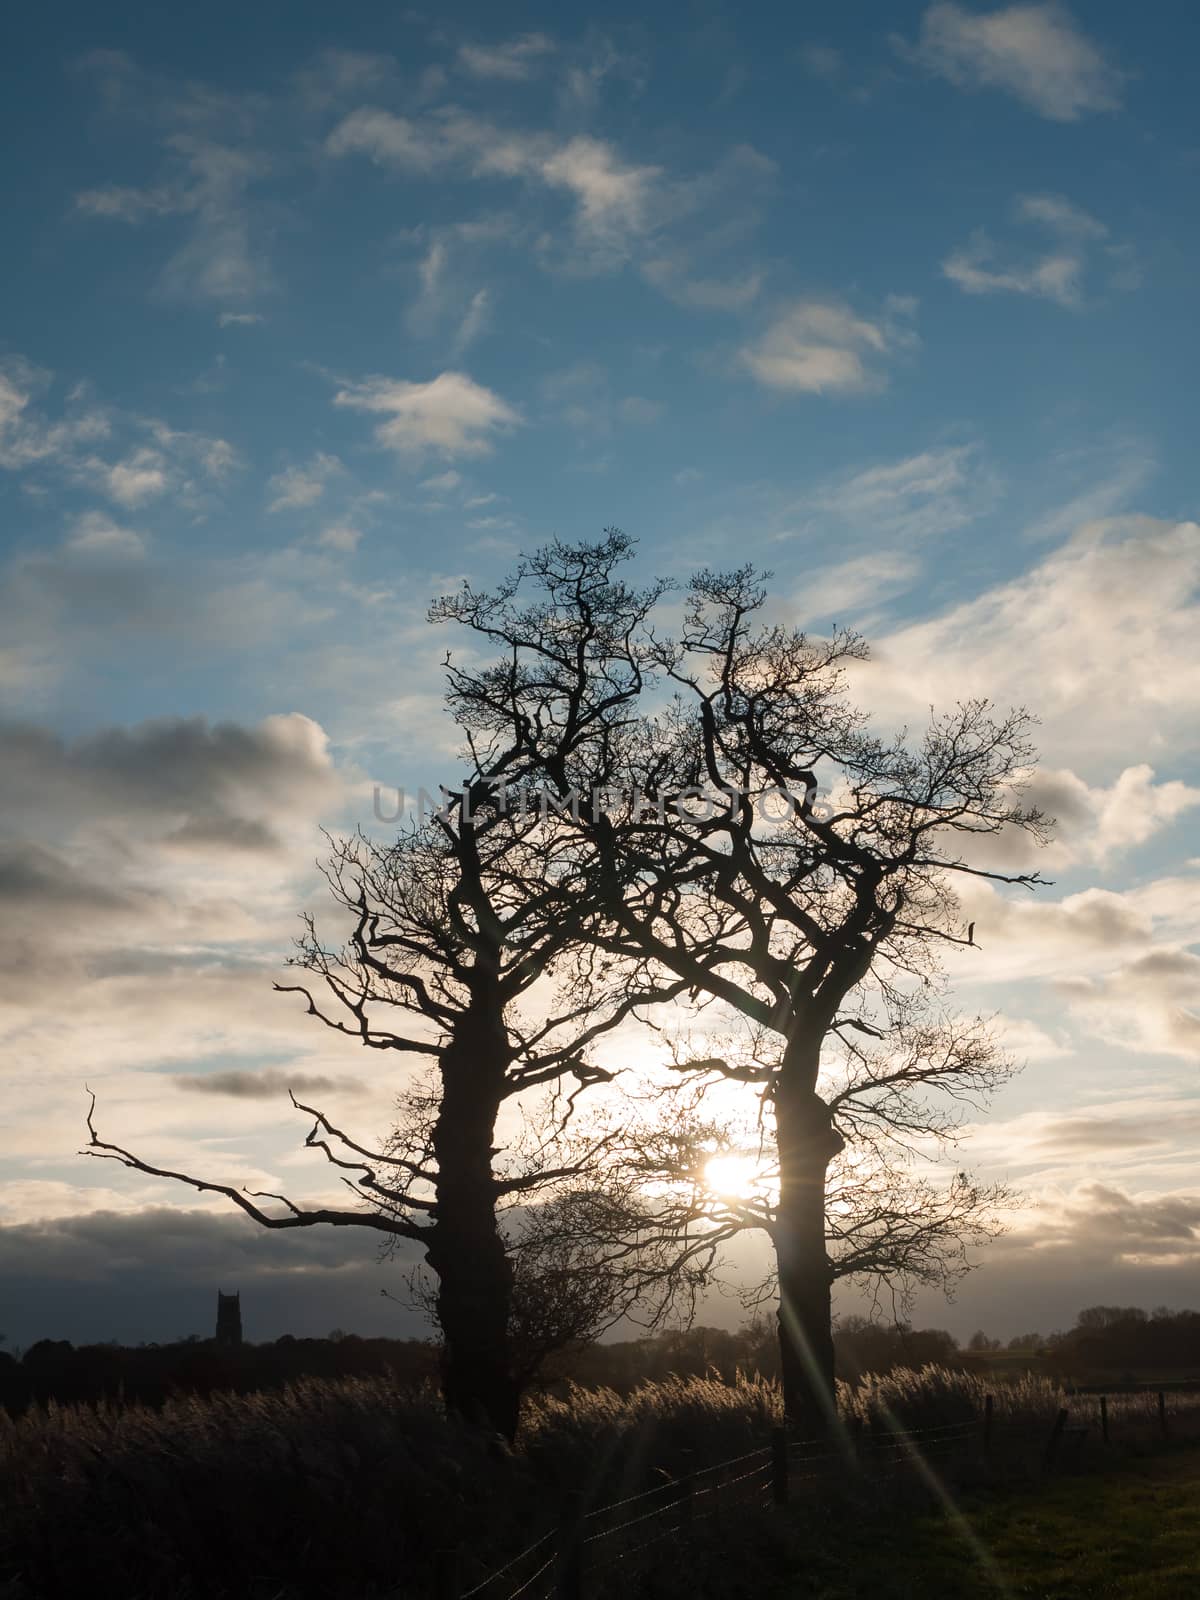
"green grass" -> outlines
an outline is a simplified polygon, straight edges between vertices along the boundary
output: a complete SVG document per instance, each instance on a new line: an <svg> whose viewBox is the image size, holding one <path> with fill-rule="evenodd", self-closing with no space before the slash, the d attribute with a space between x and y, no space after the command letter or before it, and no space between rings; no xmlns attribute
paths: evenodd
<svg viewBox="0 0 1200 1600"><path fill-rule="evenodd" d="M1109 1471L1055 1478L1014 1491L968 1497L956 1513L882 1522L843 1556L846 1565L830 1554L802 1564L800 1573L767 1591L764 1600L847 1600L870 1596L872 1600L1004 1600L1108 1600L1193 1600L1200 1591L1200 1452L1192 1450L1123 1462Z"/></svg>

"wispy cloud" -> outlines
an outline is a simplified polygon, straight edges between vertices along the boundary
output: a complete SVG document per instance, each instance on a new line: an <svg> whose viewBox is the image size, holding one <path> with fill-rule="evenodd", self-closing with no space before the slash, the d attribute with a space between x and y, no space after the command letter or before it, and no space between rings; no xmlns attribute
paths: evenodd
<svg viewBox="0 0 1200 1600"><path fill-rule="evenodd" d="M320 547L333 550L343 554L353 554L361 541L362 533L360 529L343 523L337 523L325 528L317 537L315 542Z"/></svg>
<svg viewBox="0 0 1200 1600"><path fill-rule="evenodd" d="M456 357L465 352L487 329L492 311L492 294L484 287L473 294L452 341L452 351Z"/></svg>
<svg viewBox="0 0 1200 1600"><path fill-rule="evenodd" d="M735 311L743 309L755 301L763 286L765 274L759 269L747 269L742 274L723 277L692 276L686 262L677 258L656 257L644 263L641 269L646 280L677 304L703 310Z"/></svg>
<svg viewBox="0 0 1200 1600"><path fill-rule="evenodd" d="M47 416L41 404L54 376L20 357L12 357L0 362L0 468L19 472L43 463L64 463L76 458L80 449L89 447L112 434L112 420L107 411L76 391L68 397L66 413L56 421Z"/></svg>
<svg viewBox="0 0 1200 1600"><path fill-rule="evenodd" d="M304 508L314 504L323 497L329 479L343 471L342 464L338 457L324 452L317 452L306 465L293 465L272 477L268 485L272 496L268 509L271 513Z"/></svg>
<svg viewBox="0 0 1200 1600"><path fill-rule="evenodd" d="M1124 77L1107 59L1064 7L1056 4L1018 4L988 12L972 13L950 0L940 0L925 10L916 46L895 40L901 52L932 72L965 89L993 88L1008 92L1047 119L1071 123L1089 112L1111 111L1120 107Z"/></svg>
<svg viewBox="0 0 1200 1600"><path fill-rule="evenodd" d="M298 1072L289 1073L276 1069L266 1068L256 1071L232 1069L201 1073L176 1074L171 1080L179 1089L192 1093L248 1099L287 1099L290 1091L301 1095L320 1095L334 1093L362 1094L363 1086L359 1080Z"/></svg>
<svg viewBox="0 0 1200 1600"><path fill-rule="evenodd" d="M113 184L109 184L76 193L74 204L77 211L86 216L137 223L152 215L169 215L192 208L180 191L165 187L141 189Z"/></svg>
<svg viewBox="0 0 1200 1600"><path fill-rule="evenodd" d="M555 42L543 33L528 33L503 43L492 45L464 45L459 48L457 60L461 68L473 77L511 82L524 81L534 76L556 50Z"/></svg>
<svg viewBox="0 0 1200 1600"><path fill-rule="evenodd" d="M96 52L79 64L97 83L111 110L149 122L163 151L163 175L158 181L140 188L111 183L80 191L74 198L78 215L139 226L157 219L183 219L184 237L173 249L159 273L157 291L167 299L244 302L274 287L261 218L250 198L251 187L274 172L272 160L252 142L252 130L264 106L248 97L227 96L194 83L180 84L140 71L128 58L113 52Z"/></svg>
<svg viewBox="0 0 1200 1600"><path fill-rule="evenodd" d="M329 136L325 147L334 157L362 153L379 163L416 175L427 175L455 166L467 176L518 179L569 194L576 206L576 230L582 244L621 254L629 237L649 227L653 221L652 196L662 173L659 167L626 163L609 142L583 134L565 139L541 132L507 131L486 120L450 110L417 123L376 107L363 107L348 115Z"/></svg>
<svg viewBox="0 0 1200 1600"><path fill-rule="evenodd" d="M910 586L921 569L919 559L906 552L881 550L815 570L796 591L789 607L789 620L798 626L829 621L844 626L868 609L873 608Z"/></svg>
<svg viewBox="0 0 1200 1600"><path fill-rule="evenodd" d="M160 418L132 415L98 403L87 385L75 384L66 393L59 416L52 415L54 375L17 356L0 363L0 469L89 488L123 508L135 508L171 493L186 510L201 510L212 492L241 462L229 441L193 430L172 428Z"/></svg>
<svg viewBox="0 0 1200 1600"><path fill-rule="evenodd" d="M1051 194L1021 195L1013 206L1015 221L1033 225L1050 234L1053 246L1042 255L1004 262L991 236L983 229L976 230L967 246L952 253L942 264L943 274L968 294L1007 292L1049 299L1069 309L1080 309L1084 303L1084 281L1096 249L1104 246L1110 232L1103 223L1063 197ZM1119 256L1121 286L1131 286L1127 253L1121 246L1109 247L1109 254Z"/></svg>
<svg viewBox="0 0 1200 1600"><path fill-rule="evenodd" d="M1000 479L976 443L931 448L900 460L863 468L830 480L789 508L790 515L802 517L805 529L819 532L833 517L840 526L836 536L841 541L848 533L870 540L929 540L962 528L994 508L1004 490Z"/></svg>

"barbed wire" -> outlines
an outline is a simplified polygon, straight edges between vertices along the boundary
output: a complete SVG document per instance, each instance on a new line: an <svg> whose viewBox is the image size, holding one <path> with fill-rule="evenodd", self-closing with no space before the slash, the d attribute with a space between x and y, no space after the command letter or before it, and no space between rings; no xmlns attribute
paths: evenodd
<svg viewBox="0 0 1200 1600"><path fill-rule="evenodd" d="M509 1560L505 1565L493 1571L461 1595L460 1600L471 1600L482 1593L492 1584L509 1573L555 1537L556 1530L550 1530ZM507 1600L516 1600L510 1595Z"/></svg>
<svg viewBox="0 0 1200 1600"><path fill-rule="evenodd" d="M611 1537L630 1527L639 1525L676 1509L678 1505L678 1499L661 1506L607 1529L603 1529L584 1538L581 1543L588 1544Z"/></svg>
<svg viewBox="0 0 1200 1600"><path fill-rule="evenodd" d="M554 1568L556 1559L552 1553L548 1560L517 1589L511 1592L506 1600L519 1600L520 1596L525 1595L536 1581ZM461 1600L466 1600L465 1595Z"/></svg>
<svg viewBox="0 0 1200 1600"><path fill-rule="evenodd" d="M564 1550L590 1548L589 1567L604 1568L633 1559L664 1540L688 1531L695 1523L716 1516L727 1496L745 1506L768 1508L775 1502L780 1466L787 1488L828 1478L821 1465L835 1459L861 1467L890 1468L932 1459L945 1460L985 1435L991 1449L1034 1435L1045 1437L1045 1421L993 1418L990 1430L980 1418L913 1428L849 1432L841 1445L831 1446L827 1439L787 1440L780 1460L777 1445L765 1446L695 1469L584 1513L574 1527L550 1530L460 1596L460 1600L476 1600L554 1541L548 1557L514 1589L488 1596L488 1600L535 1600L534 1586L553 1571ZM582 1535L585 1526L656 1498L661 1502L611 1525ZM616 1548L620 1537L664 1518L669 1524L624 1548ZM748 1462L756 1463L734 1476L716 1477Z"/></svg>
<svg viewBox="0 0 1200 1600"><path fill-rule="evenodd" d="M640 1544L626 1550L615 1553L598 1564L602 1566L614 1565L619 1561L629 1559L665 1539L681 1531L686 1527L686 1523L680 1522L645 1540Z"/></svg>
<svg viewBox="0 0 1200 1600"><path fill-rule="evenodd" d="M665 1494L669 1490L676 1488L678 1480L668 1479L663 1482L648 1489L593 1509L585 1514L584 1521L602 1516L614 1510L646 1499L652 1496Z"/></svg>

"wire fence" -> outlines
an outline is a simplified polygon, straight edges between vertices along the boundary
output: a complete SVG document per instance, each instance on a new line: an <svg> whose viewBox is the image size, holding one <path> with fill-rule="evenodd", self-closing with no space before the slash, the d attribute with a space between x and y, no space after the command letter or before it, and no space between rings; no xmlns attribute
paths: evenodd
<svg viewBox="0 0 1200 1600"><path fill-rule="evenodd" d="M786 1506L807 1485L840 1471L865 1480L884 1481L909 1469L925 1480L946 1474L958 1462L1036 1461L1046 1471L1071 1462L1087 1439L1106 1446L1136 1433L1165 1443L1184 1429L1196 1438L1200 1411L1181 1417L1169 1411L1166 1392L1158 1392L1152 1407L1111 1410L1108 1395L1080 1395L1058 1411L1051 1424L1035 1418L996 1418L993 1395L986 1396L981 1414L920 1428L879 1425L868 1428L859 1419L839 1428L835 1438L793 1439L783 1427L774 1429L768 1445L673 1478L601 1506L587 1506L580 1492L567 1494L556 1524L503 1565L464 1586L459 1551L438 1553L433 1600L584 1600L589 1579L614 1568L633 1569L641 1558L670 1540L685 1541L703 1522L716 1522L733 1510Z"/></svg>

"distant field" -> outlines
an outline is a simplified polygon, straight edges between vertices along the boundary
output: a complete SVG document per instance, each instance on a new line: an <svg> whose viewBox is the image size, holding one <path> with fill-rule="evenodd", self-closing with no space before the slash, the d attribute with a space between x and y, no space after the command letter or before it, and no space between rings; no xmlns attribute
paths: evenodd
<svg viewBox="0 0 1200 1600"><path fill-rule="evenodd" d="M965 1505L962 1526L942 1516L924 1516L907 1523L894 1540L846 1551L848 1570L838 1573L836 1560L769 1591L769 1600L845 1600L861 1596L879 1600L993 1600L1009 1595L1014 1600L1194 1600L1200 1592L1200 1451L1191 1450L1126 1462L1110 1472L1052 1479L1029 1489L976 1498Z"/></svg>

